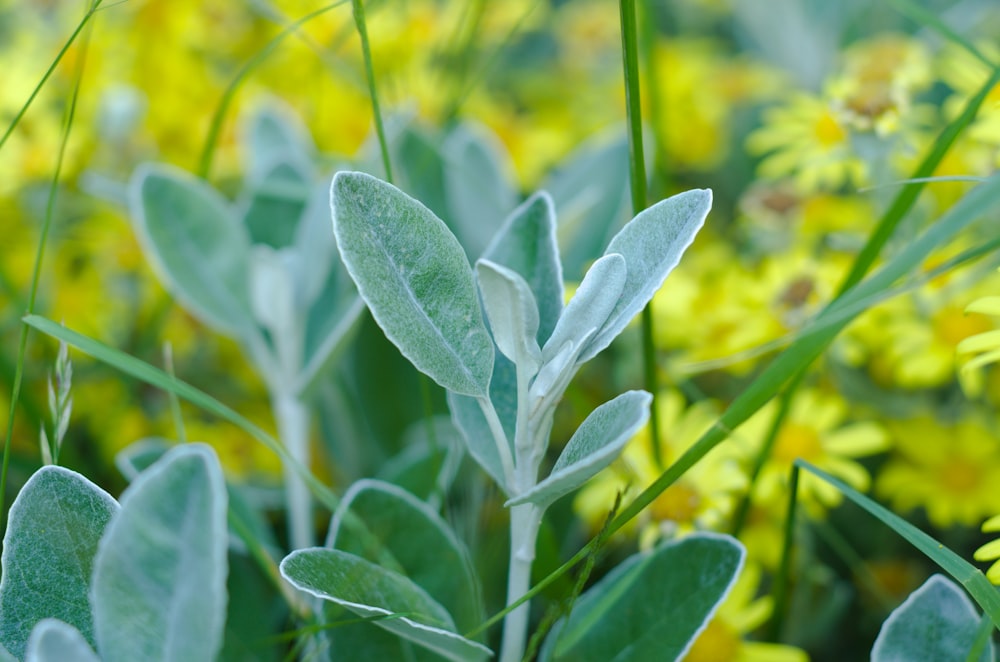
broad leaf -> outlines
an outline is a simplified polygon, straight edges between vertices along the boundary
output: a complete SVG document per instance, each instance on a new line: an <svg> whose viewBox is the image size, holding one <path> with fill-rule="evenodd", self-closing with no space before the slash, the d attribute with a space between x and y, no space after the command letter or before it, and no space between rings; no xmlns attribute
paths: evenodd
<svg viewBox="0 0 1000 662"><path fill-rule="evenodd" d="M557 322L555 329L543 348L543 359L547 361L552 359L568 340L580 344L584 335L593 330L601 329L618 302L627 279L627 268L624 257L617 254L609 254L596 261L587 273ZM581 362L589 357L581 357Z"/></svg>
<svg viewBox="0 0 1000 662"><path fill-rule="evenodd" d="M173 449L138 477L123 494L121 510L109 525L95 560L92 591L94 620L101 657L110 660L214 660L221 647L226 609L227 541L226 490L221 468L211 447L193 443Z"/></svg>
<svg viewBox="0 0 1000 662"><path fill-rule="evenodd" d="M222 332L237 336L245 333L252 320L248 287L248 257L250 238L247 230L226 201L208 184L177 168L147 164L137 169L130 183L129 204L140 244L169 291L201 320Z"/></svg>
<svg viewBox="0 0 1000 662"><path fill-rule="evenodd" d="M533 293L539 309L539 324L537 338L540 346L546 342L554 329L563 307L563 277L556 237L556 222L555 209L551 198L544 191L533 195L510 214L482 256L484 258L508 268L521 275L529 285Z"/></svg>
<svg viewBox="0 0 1000 662"><path fill-rule="evenodd" d="M320 548L293 551L280 565L283 576L295 587L314 596L337 604L362 617L385 617L373 622L391 632L457 662L486 659L491 653L487 648L455 633L455 626L447 610L432 598L420 587L402 575L340 550Z"/></svg>
<svg viewBox="0 0 1000 662"><path fill-rule="evenodd" d="M247 148L243 158L248 165L247 177L255 182L265 178L278 162L292 165L301 172L309 172L315 149L307 130L294 110L272 98L268 104L250 116L246 124L244 143Z"/></svg>
<svg viewBox="0 0 1000 662"><path fill-rule="evenodd" d="M447 207L455 233L469 256L474 259L482 253L506 217L517 204L516 192L510 184L508 174L513 169L503 162L503 146L496 137L478 127L459 124L445 139L441 148Z"/></svg>
<svg viewBox="0 0 1000 662"><path fill-rule="evenodd" d="M562 622L550 633L540 656L540 660L591 662L614 662L681 659L729 591L743 564L745 552L741 544L732 537L701 532L661 546L649 552L632 556L610 572L577 600L568 620Z"/></svg>
<svg viewBox="0 0 1000 662"><path fill-rule="evenodd" d="M275 163L258 179L251 180L249 190L244 193L242 220L249 233L252 243L265 244L274 248L281 248L291 244L312 195L311 173L303 171L290 163L280 161Z"/></svg>
<svg viewBox="0 0 1000 662"><path fill-rule="evenodd" d="M976 640L980 624L980 617L966 593L956 584L942 575L936 574L931 577L890 614L884 622L871 652L871 662L912 662L922 660L967 660ZM993 646L991 641L977 660L988 662L994 660Z"/></svg>
<svg viewBox="0 0 1000 662"><path fill-rule="evenodd" d="M92 569L100 540L110 519L120 507L110 495L78 473L55 465L38 470L26 483L11 506L2 552L2 578L0 582L0 643L16 657L22 658L32 629L43 618L55 618L76 627L91 645L95 645L94 627L88 596Z"/></svg>
<svg viewBox="0 0 1000 662"><path fill-rule="evenodd" d="M440 219L418 202L394 187L362 173L341 172L334 177L331 194L335 236L345 264L377 321L388 337L415 366L442 386L457 393L476 396L487 395L493 364L494 347L484 324L471 268L459 243Z"/></svg>
<svg viewBox="0 0 1000 662"><path fill-rule="evenodd" d="M501 459L493 438L493 434L476 398L448 393L447 400L454 424L461 432L470 455L491 477L504 491L508 490Z"/></svg>
<svg viewBox="0 0 1000 662"><path fill-rule="evenodd" d="M529 286L518 273L483 258L477 262L476 271L484 305L497 348L510 360L523 371L527 379L535 375L541 363L541 352L537 340L539 313L536 302Z"/></svg>
<svg viewBox="0 0 1000 662"><path fill-rule="evenodd" d="M697 189L684 192L662 201L641 212L614 237L608 246L605 255L617 253L624 257L627 265L627 279L620 298L606 323L579 358L582 363L608 346L611 342L646 305L676 265L704 222L711 207L712 197L711 191Z"/></svg>
<svg viewBox="0 0 1000 662"><path fill-rule="evenodd" d="M73 626L53 618L41 620L34 628L29 639L24 658L26 662L99 662L99 658L83 635Z"/></svg>
<svg viewBox="0 0 1000 662"><path fill-rule="evenodd" d="M117 453L114 459L115 466L128 482L132 482L145 470L151 466L176 444L162 437L146 437L132 443Z"/></svg>
<svg viewBox="0 0 1000 662"><path fill-rule="evenodd" d="M400 572L423 589L450 613L460 631L471 629L483 621L479 593L479 584L467 551L446 522L432 509L401 488L385 482L366 479L354 483L345 495L331 522L328 546L351 553L377 564L383 556L389 555ZM357 533L344 523L348 513L364 524L364 532Z"/></svg>
<svg viewBox="0 0 1000 662"><path fill-rule="evenodd" d="M545 508L562 496L576 489L611 463L634 435L647 422L652 395L644 391L629 391L595 409L582 423L561 453L549 475L530 490L508 501L505 505L511 506L529 502Z"/></svg>

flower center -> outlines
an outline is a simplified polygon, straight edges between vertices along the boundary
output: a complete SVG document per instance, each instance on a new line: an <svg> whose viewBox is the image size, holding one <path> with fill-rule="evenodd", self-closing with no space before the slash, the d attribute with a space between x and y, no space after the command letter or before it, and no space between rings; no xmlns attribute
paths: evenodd
<svg viewBox="0 0 1000 662"><path fill-rule="evenodd" d="M684 483L678 482L666 489L650 506L652 516L658 521L692 522L701 504L701 497L697 490Z"/></svg>
<svg viewBox="0 0 1000 662"><path fill-rule="evenodd" d="M800 458L812 462L822 455L822 445L818 434L814 429L797 423L789 422L782 426L777 438L773 452L773 458L780 463L790 465L795 459Z"/></svg>
<svg viewBox="0 0 1000 662"><path fill-rule="evenodd" d="M827 147L833 147L843 142L846 137L846 133L830 112L824 112L817 120L813 127L815 137L822 146Z"/></svg>
<svg viewBox="0 0 1000 662"><path fill-rule="evenodd" d="M945 306L934 317L933 326L936 336L949 347L957 346L961 341L974 335L992 330L993 326L985 315L974 313L966 313L960 308L956 306Z"/></svg>
<svg viewBox="0 0 1000 662"><path fill-rule="evenodd" d="M942 486L955 495L973 492L979 486L981 478L981 472L979 467L971 462L960 459L955 459L942 466L940 475Z"/></svg>

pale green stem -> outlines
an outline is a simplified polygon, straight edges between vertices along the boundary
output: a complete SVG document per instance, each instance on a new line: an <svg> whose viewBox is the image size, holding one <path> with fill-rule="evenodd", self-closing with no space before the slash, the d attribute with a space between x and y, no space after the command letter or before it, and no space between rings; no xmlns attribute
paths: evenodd
<svg viewBox="0 0 1000 662"><path fill-rule="evenodd" d="M527 593L531 582L531 570L535 554L535 546L543 512L539 507L531 503L512 506L510 523L511 547L508 581L507 604L511 604ZM504 627L499 662L521 662L526 646L530 611L530 602L526 602L507 614L504 620Z"/></svg>
<svg viewBox="0 0 1000 662"><path fill-rule="evenodd" d="M516 482L515 475L514 462L502 424L494 407L488 396L477 398L478 402L490 429L499 455L508 489Z"/></svg>
<svg viewBox="0 0 1000 662"><path fill-rule="evenodd" d="M293 396L285 394L276 394L273 401L273 410L275 414L279 436L288 453L302 466L309 467L309 410L302 401ZM313 525L313 506L308 487L292 467L286 463L284 469L290 549L301 549L311 547L315 544Z"/></svg>

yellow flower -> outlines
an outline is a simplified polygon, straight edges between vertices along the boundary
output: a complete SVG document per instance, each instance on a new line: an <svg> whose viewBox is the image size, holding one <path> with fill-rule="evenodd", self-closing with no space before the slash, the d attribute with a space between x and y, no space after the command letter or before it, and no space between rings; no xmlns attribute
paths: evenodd
<svg viewBox="0 0 1000 662"><path fill-rule="evenodd" d="M978 548L974 553L974 560L982 562L989 561L993 561L993 563L986 573L987 578L994 584L1000 585L1000 539L990 542ZM995 533L1000 531L1000 515L996 515L985 521L981 528L984 533Z"/></svg>
<svg viewBox="0 0 1000 662"><path fill-rule="evenodd" d="M757 503L785 508L790 470L795 459L802 459L840 479L858 491L866 491L870 482L868 471L855 459L885 451L889 444L888 434L875 422L848 422L848 404L837 395L806 387L798 392L780 429L773 447L760 472L754 495ZM734 432L732 440L749 463L760 452L777 412L777 402L773 400ZM824 507L831 507L840 503L842 495L835 487L806 472L801 472L799 483L799 499L815 515L819 515Z"/></svg>
<svg viewBox="0 0 1000 662"><path fill-rule="evenodd" d="M835 191L845 186L859 187L867 183L867 166L851 146L850 135L845 119L828 100L798 92L783 105L767 110L764 116L764 126L751 133L747 140L747 148L754 155L766 154L757 171L763 178L774 179L790 177L801 192Z"/></svg>
<svg viewBox="0 0 1000 662"><path fill-rule="evenodd" d="M683 662L808 662L808 656L802 649L788 645L748 640L746 637L764 624L773 612L773 600L771 596L756 597L761 579L761 568L754 564L746 564L729 594L683 658Z"/></svg>
<svg viewBox="0 0 1000 662"><path fill-rule="evenodd" d="M974 354L961 365L960 376L962 384L966 391L972 394L979 394L982 389L982 376L979 369L984 366L1000 361L1000 329L994 329L974 334L969 334L958 343L957 352L961 355ZM966 315L979 315L1000 316L1000 296L984 296L972 302L965 310Z"/></svg>
<svg viewBox="0 0 1000 662"><path fill-rule="evenodd" d="M966 417L953 424L943 424L932 417L924 415L910 420L896 422L890 426L896 448L886 465L880 470L876 483L876 494L890 500L895 509L905 512L922 506L934 526L947 527L955 524L968 526L992 513L1000 512L1000 460L1000 441L992 427Z"/></svg>
<svg viewBox="0 0 1000 662"><path fill-rule="evenodd" d="M672 537L679 532L717 528L731 512L734 505L734 495L745 486L746 479L731 454L720 448L705 457L662 493L639 518L640 546L647 549L660 537ZM661 471L652 456L648 425L630 441L619 460L588 483L577 495L574 501L574 509L595 531L602 525L619 491L624 506L659 477ZM657 401L662 435L660 453L664 467L673 462L697 440L716 420L718 413L714 404L704 401L687 406L682 395L675 391L663 391Z"/></svg>

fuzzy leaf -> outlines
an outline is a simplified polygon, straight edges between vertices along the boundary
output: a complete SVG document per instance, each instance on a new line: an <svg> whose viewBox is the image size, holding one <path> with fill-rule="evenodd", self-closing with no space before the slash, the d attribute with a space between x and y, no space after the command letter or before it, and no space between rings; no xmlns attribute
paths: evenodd
<svg viewBox="0 0 1000 662"><path fill-rule="evenodd" d="M375 563L388 554L401 572L424 590L447 610L460 630L472 629L484 619L479 598L479 584L466 548L443 519L430 507L399 487L380 481L365 479L351 485L332 519L327 546L348 552ZM364 524L364 535L360 534L344 523L348 512Z"/></svg>
<svg viewBox="0 0 1000 662"><path fill-rule="evenodd" d="M634 435L647 422L652 395L644 391L629 391L595 409L584 421L573 435L560 455L548 477L543 480L530 490L508 501L505 505L512 506L528 502L547 508L554 501L579 487L611 463Z"/></svg>
<svg viewBox="0 0 1000 662"><path fill-rule="evenodd" d="M745 552L741 544L732 537L709 533L698 533L659 546L650 552L634 555L610 572L577 600L568 620L561 621L550 633L539 657L541 661L620 662L636 660L679 660L730 590L743 564Z"/></svg>
<svg viewBox="0 0 1000 662"><path fill-rule="evenodd" d="M96 557L91 598L100 655L107 660L164 660L190 661L214 659L220 650L226 611L227 542L226 489L219 462L211 448L202 444L189 444L175 448L137 478L123 494L121 510L109 525Z"/></svg>
<svg viewBox="0 0 1000 662"><path fill-rule="evenodd" d="M567 341L581 342L584 334L593 329L601 329L618 302L627 279L627 269L624 257L617 254L608 254L596 261L589 270L559 319L555 329L543 348L542 355L544 361L550 361ZM579 360L584 361L587 357L581 356Z"/></svg>
<svg viewBox="0 0 1000 662"><path fill-rule="evenodd" d="M461 662L486 659L491 653L487 648L456 633L453 621L447 611L416 584L402 575L343 551L323 548L312 548L294 551L281 562L281 574L295 587L314 596L337 604L362 617L385 617L374 622L388 631L431 650L451 660Z"/></svg>
<svg viewBox="0 0 1000 662"><path fill-rule="evenodd" d="M501 488L507 491L506 480L501 459L493 438L492 432L476 398L448 393L447 400L455 426L461 431L467 449L473 458L493 479Z"/></svg>
<svg viewBox="0 0 1000 662"><path fill-rule="evenodd" d="M148 164L137 169L130 183L129 204L140 244L168 290L189 310L207 324L227 334L238 336L252 325L248 284L249 273L248 260L250 241L248 231L225 200L208 184L177 168Z"/></svg>
<svg viewBox="0 0 1000 662"><path fill-rule="evenodd" d="M704 222L711 207L712 195L709 189L696 189L673 196L641 212L613 238L605 251L605 255L619 253L626 259L627 279L620 298L604 326L593 339L587 349L581 354L580 361L584 362L608 346L611 342L646 305L676 265Z"/></svg>
<svg viewBox="0 0 1000 662"><path fill-rule="evenodd" d="M940 660L966 660L976 640L981 618L966 593L956 584L942 575L935 574L916 590L884 621L871 653L871 662L908 662ZM987 662L995 659L991 641L977 660Z"/></svg>
<svg viewBox="0 0 1000 662"><path fill-rule="evenodd" d="M0 565L3 569L0 584L0 643L16 657L22 658L32 629L44 618L56 618L75 627L93 647L96 642L88 595L93 565L99 542L110 519L119 509L118 503L103 490L78 473L56 466L47 466L36 472L26 483L11 506Z"/></svg>
<svg viewBox="0 0 1000 662"><path fill-rule="evenodd" d="M555 327L563 308L563 280L558 247L556 240L556 218L554 204L548 194L540 192L531 196L508 216L482 257L508 268L522 276L529 285L534 295L539 311L539 322L537 338L540 345L546 342Z"/></svg>
<svg viewBox="0 0 1000 662"><path fill-rule="evenodd" d="M536 338L539 321L539 311L530 287L520 275L513 271L488 260L481 260L475 265L484 305L496 345L503 354L530 377L536 373L541 361L541 352Z"/></svg>
<svg viewBox="0 0 1000 662"><path fill-rule="evenodd" d="M100 662L98 657L82 634L73 626L54 618L41 620L34 628L29 639L25 655L25 662Z"/></svg>
<svg viewBox="0 0 1000 662"><path fill-rule="evenodd" d="M442 386L457 393L476 396L486 395L492 370L494 347L484 324L471 268L460 245L442 221L425 207L396 188L364 173L341 172L334 177L331 194L335 236L345 264L377 321L388 337L415 366Z"/></svg>

